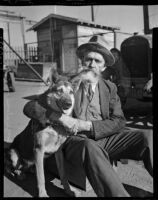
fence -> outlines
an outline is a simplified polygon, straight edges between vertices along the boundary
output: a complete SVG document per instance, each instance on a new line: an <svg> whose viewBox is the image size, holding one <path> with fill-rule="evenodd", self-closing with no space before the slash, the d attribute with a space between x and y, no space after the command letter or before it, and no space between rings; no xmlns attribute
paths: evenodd
<svg viewBox="0 0 158 200"><path fill-rule="evenodd" d="M32 46L28 46L26 45L24 51L24 47L12 47L22 58L29 62L38 62L38 53L39 55L38 47ZM9 65L16 65L17 63L21 63L21 61L6 44L4 44L3 53L3 58L4 64Z"/></svg>
<svg viewBox="0 0 158 200"><path fill-rule="evenodd" d="M30 44L25 44L25 46L20 46L12 47L20 56L28 62L52 62L53 58L51 57L53 56L49 54L51 53L45 53L40 51L40 48L37 47L37 43L33 43L32 45ZM9 65L16 65L16 63L21 63L21 61L12 51L5 43L4 45L3 52L4 58L3 56L4 64Z"/></svg>

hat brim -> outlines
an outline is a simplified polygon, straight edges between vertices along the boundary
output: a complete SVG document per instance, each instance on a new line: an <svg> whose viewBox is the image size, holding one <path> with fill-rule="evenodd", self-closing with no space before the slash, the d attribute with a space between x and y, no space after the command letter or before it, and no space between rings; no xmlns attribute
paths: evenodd
<svg viewBox="0 0 158 200"><path fill-rule="evenodd" d="M97 52L103 55L104 58L106 62L107 67L108 66L112 66L115 62L114 56L112 54L108 49L95 42L90 42L83 44L79 46L76 52L77 56L81 59L83 59L84 56L86 52L91 51Z"/></svg>

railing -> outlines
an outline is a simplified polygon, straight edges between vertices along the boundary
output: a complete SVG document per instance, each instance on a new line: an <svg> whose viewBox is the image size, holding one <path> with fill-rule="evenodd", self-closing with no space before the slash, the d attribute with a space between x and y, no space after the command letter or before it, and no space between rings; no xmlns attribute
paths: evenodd
<svg viewBox="0 0 158 200"><path fill-rule="evenodd" d="M32 69L31 70L35 75L36 73L36 76L40 79L47 85L47 81L46 83L45 81L41 76L29 63L25 58L26 58L26 54L24 59L14 48L10 46L10 44L3 39L4 44L14 53L17 57L18 58L28 67L30 68L28 69ZM26 53L25 51L24 53Z"/></svg>
<svg viewBox="0 0 158 200"><path fill-rule="evenodd" d="M38 48L36 47L29 47L25 48L25 51L23 47L13 47L16 52L24 59L29 62L37 62L38 60L38 53L39 55ZM4 58L3 56L4 64L9 65L16 65L16 63L20 63L21 61L16 54L14 54L12 50L6 45L4 44L3 52Z"/></svg>

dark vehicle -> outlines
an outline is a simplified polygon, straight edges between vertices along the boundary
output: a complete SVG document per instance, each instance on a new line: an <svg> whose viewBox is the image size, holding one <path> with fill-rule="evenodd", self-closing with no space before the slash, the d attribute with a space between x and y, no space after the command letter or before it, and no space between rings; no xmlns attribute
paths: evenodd
<svg viewBox="0 0 158 200"><path fill-rule="evenodd" d="M8 66L4 65L3 72L3 78L8 87L10 93L11 92L15 92L15 80L16 68L13 66Z"/></svg>
<svg viewBox="0 0 158 200"><path fill-rule="evenodd" d="M129 80L130 84L130 91L128 95L131 98L135 98L142 101L151 100L152 98L152 92L148 92L144 90L144 87L149 80L150 80L152 71L152 35L135 35L124 40L121 45L121 51L122 57L124 61L130 72L130 78L128 77L124 77L128 83Z"/></svg>

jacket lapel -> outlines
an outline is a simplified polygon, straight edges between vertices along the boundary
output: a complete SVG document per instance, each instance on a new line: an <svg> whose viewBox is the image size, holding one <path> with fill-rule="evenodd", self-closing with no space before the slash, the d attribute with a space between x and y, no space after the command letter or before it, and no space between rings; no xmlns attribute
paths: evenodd
<svg viewBox="0 0 158 200"><path fill-rule="evenodd" d="M79 88L75 94L75 102L74 109L74 113L76 117L81 119L85 119L85 114L88 104L88 99L84 91L82 83L81 83Z"/></svg>
<svg viewBox="0 0 158 200"><path fill-rule="evenodd" d="M109 117L109 99L110 101L109 89L105 83L102 79L100 79L98 84L99 96L101 109L101 113L104 120L105 119ZM74 113L76 117L84 119L85 118L81 116L84 112L85 114L85 109L86 109L88 104L88 100L85 94L84 93L83 89L82 84L81 84L78 90L75 94L75 100Z"/></svg>
<svg viewBox="0 0 158 200"><path fill-rule="evenodd" d="M109 89L105 83L101 78L99 81L98 87L99 89L100 105L101 107L101 112L103 119L105 119L109 117L109 102L110 100Z"/></svg>

